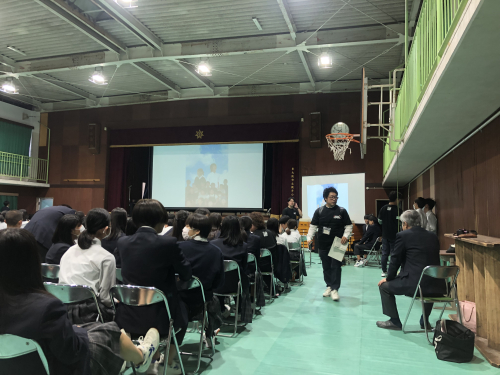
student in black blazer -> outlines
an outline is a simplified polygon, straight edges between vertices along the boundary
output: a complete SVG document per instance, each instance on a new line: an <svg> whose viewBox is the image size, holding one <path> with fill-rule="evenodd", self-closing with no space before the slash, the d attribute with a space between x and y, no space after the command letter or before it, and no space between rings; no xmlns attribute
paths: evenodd
<svg viewBox="0 0 500 375"><path fill-rule="evenodd" d="M366 264L367 258L365 251L371 250L373 246L378 239L382 234L381 228L378 224L377 219L372 215L368 215L368 222L369 224L367 229L360 241L354 245L354 253L357 257L357 261L355 267L363 266Z"/></svg>
<svg viewBox="0 0 500 375"><path fill-rule="evenodd" d="M47 207L35 213L31 220L27 224L24 229L28 230L29 232L33 234L38 244L40 259L44 260L48 251L52 244L52 238L60 218L67 214L75 214L75 210L67 206L53 206L51 207Z"/></svg>
<svg viewBox="0 0 500 375"><path fill-rule="evenodd" d="M174 274L178 273L180 280L186 281L190 279L192 275L190 266L173 237L159 236L164 224L164 207L159 201L151 199L145 199L137 202L133 210L132 217L134 222L139 228L134 235L123 237L118 240L117 248L120 256L123 282L125 284L159 288L167 297L171 317L174 321L175 330L181 330L175 335L180 346L186 331L188 320L186 307L179 298L176 286L176 278ZM156 327L162 336L167 335L169 331L169 318L164 304L158 303L149 306L135 307L122 305L117 308L116 322L128 332L141 335L146 331L148 326ZM171 344L168 362L169 368L177 366L173 360L176 352L175 346Z"/></svg>
<svg viewBox="0 0 500 375"><path fill-rule="evenodd" d="M206 301L211 301L213 297L213 290L224 284L224 258L220 249L208 241L207 238L212 228L212 224L210 220L207 216L199 214L191 214L186 221L186 226L188 229L188 240L178 243L182 252L191 265L193 275L200 279L203 286ZM198 314L203 305L199 290L190 290L181 293L182 299L188 306L190 313L190 318Z"/></svg>
<svg viewBox="0 0 500 375"><path fill-rule="evenodd" d="M80 233L81 221L77 215L69 214L61 217L54 233L52 240L53 243L46 255L45 263L59 265L62 257L71 246L75 245L75 241Z"/></svg>
<svg viewBox="0 0 500 375"><path fill-rule="evenodd" d="M211 243L219 248L224 256L224 260L232 260L237 262L239 266L242 283L242 288L245 290L249 290L249 281L247 275L248 245L243 240L240 224L238 218L235 216L226 216L222 222L220 238L211 242ZM226 279L226 285L234 285L238 283L236 274L236 279L230 283ZM223 290L219 290L220 294L224 292Z"/></svg>
<svg viewBox="0 0 500 375"><path fill-rule="evenodd" d="M125 236L126 227L127 223L127 213L125 209L117 207L111 211L111 231L108 236L101 240L101 246L112 254L113 254L117 246L118 239Z"/></svg>
<svg viewBox="0 0 500 375"><path fill-rule="evenodd" d="M440 265L439 249L440 250L438 238L435 234L420 227L420 214L413 210L407 210L401 216L401 221L403 225L403 231L398 233L396 237L395 248L391 255L390 263L387 278L383 279L378 283L382 302L383 313L391 318L387 321L378 321L377 326L381 328L400 330L402 326L397 309L395 295L402 295L413 296L424 268L431 265ZM446 286L443 280L424 277L420 285L424 296L443 296L446 292ZM427 325L429 328L428 318L432 310L433 304L425 304L425 312ZM422 316L419 323L424 328L424 321ZM401 268L399 274L396 273Z"/></svg>
<svg viewBox="0 0 500 375"><path fill-rule="evenodd" d="M36 240L31 233L23 229L7 229L0 232L0 255L3 259L0 263L0 334L11 334L36 341L41 347L46 358L51 375L65 375L77 373L83 375L104 374L118 374L125 360L135 362L139 372L146 372L159 345L159 335L157 329L150 329L143 341L137 346L123 333L115 322L105 323L89 323L79 326L71 325L65 307L61 301L46 291L42 282L40 263ZM41 375L47 374L37 354L34 352L27 355L1 360L0 370L1 374L18 374ZM14 247L16 251L10 251Z"/></svg>

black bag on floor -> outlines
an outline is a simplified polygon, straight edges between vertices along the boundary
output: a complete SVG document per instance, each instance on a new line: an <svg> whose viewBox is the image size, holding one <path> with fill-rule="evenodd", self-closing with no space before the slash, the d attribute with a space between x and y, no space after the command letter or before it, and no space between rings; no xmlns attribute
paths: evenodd
<svg viewBox="0 0 500 375"><path fill-rule="evenodd" d="M474 354L474 346L475 334L460 323L454 321L442 319L436 322L433 340L437 357L440 360L458 363L470 362L473 358Z"/></svg>

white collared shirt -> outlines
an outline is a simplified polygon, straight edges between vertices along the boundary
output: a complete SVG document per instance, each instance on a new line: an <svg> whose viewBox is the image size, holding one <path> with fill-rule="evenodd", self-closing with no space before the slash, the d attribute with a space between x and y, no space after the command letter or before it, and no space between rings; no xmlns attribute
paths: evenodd
<svg viewBox="0 0 500 375"><path fill-rule="evenodd" d="M421 228L426 229L427 227L427 217L423 209L419 208L415 210L419 213L419 214L421 218Z"/></svg>
<svg viewBox="0 0 500 375"><path fill-rule="evenodd" d="M109 292L110 288L116 284L116 265L114 256L101 246L101 241L97 239L93 239L92 244L89 249L82 249L77 245L70 247L62 257L60 263L59 282L63 284L71 284L86 285L92 288L100 298L101 302L107 306L111 306L111 300Z"/></svg>
<svg viewBox="0 0 500 375"><path fill-rule="evenodd" d="M289 231L292 233L288 234L287 234L285 230L282 234L282 236L284 236L286 238L288 243L294 243L301 242L301 236L298 230L294 229Z"/></svg>
<svg viewBox="0 0 500 375"><path fill-rule="evenodd" d="M427 223L426 230L434 233L437 234L437 218L434 213L430 210L426 212Z"/></svg>

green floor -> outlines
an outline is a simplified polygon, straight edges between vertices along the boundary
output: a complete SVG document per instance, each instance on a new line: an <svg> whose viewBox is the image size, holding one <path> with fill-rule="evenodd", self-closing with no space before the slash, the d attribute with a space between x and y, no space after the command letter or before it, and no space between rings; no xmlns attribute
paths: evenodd
<svg viewBox="0 0 500 375"><path fill-rule="evenodd" d="M493 367L476 351L474 361L466 364L456 364L437 360L433 348L421 333L408 334L376 328L375 321L387 319L382 314L377 282L381 279L380 268L347 266L343 268L343 277L339 303L323 297L322 294L325 288L318 256L313 253L313 264L303 286L293 287L291 292L262 309L262 313L235 338L217 337L216 356L211 363L203 358L202 374L234 375L297 374L347 374L430 374L449 375L468 374L472 371L483 374L500 374L499 369ZM406 313L410 298L398 297L398 304L402 321ZM417 305L410 316L410 323L416 329L420 314ZM184 357L187 371L192 373L194 358ZM191 348L189 344L199 337L194 334L187 334L185 342ZM435 322L439 313L435 309L430 320Z"/></svg>

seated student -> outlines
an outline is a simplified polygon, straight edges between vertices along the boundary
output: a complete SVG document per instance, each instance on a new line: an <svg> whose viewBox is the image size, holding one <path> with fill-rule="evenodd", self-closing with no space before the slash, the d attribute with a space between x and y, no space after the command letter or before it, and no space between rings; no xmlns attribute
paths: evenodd
<svg viewBox="0 0 500 375"><path fill-rule="evenodd" d="M219 248L223 254L224 260L233 260L237 262L239 266L243 289L248 291L249 285L247 274L248 244L244 242L239 221L236 216L231 215L226 217L222 220L221 233L220 237L217 239L212 241L211 243Z"/></svg>
<svg viewBox="0 0 500 375"><path fill-rule="evenodd" d="M115 322L103 323L96 322L84 324L80 326L72 325L68 318L66 309L62 302L46 291L43 285L37 243L33 235L24 229L7 229L0 232L0 294L0 335L7 334L15 335L36 341L41 347L46 358L51 375L65 375L78 373L84 375L118 374L126 361L132 361L140 373L146 372L158 347L160 334L152 327L136 347ZM46 374L36 352L24 356L8 359L2 359L1 372L5 374ZM14 247L16 251L10 251Z"/></svg>
<svg viewBox="0 0 500 375"><path fill-rule="evenodd" d="M183 241L185 241L188 237L188 233L187 235L188 230L185 226L186 221L190 214L189 212L184 210L179 210L175 215L174 223L173 226L173 230L172 230L170 235L175 238L178 242ZM169 235L168 233L167 236Z"/></svg>
<svg viewBox="0 0 500 375"><path fill-rule="evenodd" d="M250 232L259 237L260 241L260 249L270 249L275 247L277 243L277 239L276 233L280 232L277 230L275 234L267 229L265 224L264 219L262 214L257 212L253 212L248 216L252 219L252 224Z"/></svg>
<svg viewBox="0 0 500 375"><path fill-rule="evenodd" d="M79 235L77 244L71 247L65 252L60 261L59 282L63 284L71 284L86 285L93 288L98 297L98 301L101 312L105 321L112 320L113 316L111 297L109 293L111 287L116 284L116 266L114 256L101 246L101 239L109 234L110 216L104 208L95 208L89 211L86 221L87 228ZM93 299L82 302L67 305L69 317L74 324L95 321L99 315Z"/></svg>
<svg viewBox="0 0 500 375"><path fill-rule="evenodd" d="M4 200L4 205L0 210L0 212L5 213L5 212L10 210L10 202L6 200L5 202Z"/></svg>
<svg viewBox="0 0 500 375"><path fill-rule="evenodd" d="M135 234L138 228L137 227L133 221L132 217L128 217L125 231L125 235L128 236Z"/></svg>
<svg viewBox="0 0 500 375"><path fill-rule="evenodd" d="M22 212L14 210L10 210L5 213L5 221L7 225L7 228L21 228L22 224L23 218Z"/></svg>
<svg viewBox="0 0 500 375"><path fill-rule="evenodd" d="M125 232L127 223L127 213L125 209L117 207L119 208L114 208L111 212L111 228L110 232L108 236L102 239L101 244L102 247L112 254L113 254L117 246L118 239L125 236Z"/></svg>
<svg viewBox="0 0 500 375"><path fill-rule="evenodd" d="M287 222L287 226L284 231L281 235L281 237L285 238L288 244L293 243L301 243L301 235L298 230L297 224L297 220L291 219Z"/></svg>
<svg viewBox="0 0 500 375"><path fill-rule="evenodd" d="M212 227L211 231L208 237L208 241L214 240L219 238L221 231L221 226L222 218L221 214L217 213L211 213L209 217L210 221L211 221Z"/></svg>
<svg viewBox="0 0 500 375"><path fill-rule="evenodd" d="M435 200L431 199L432 198L428 198L424 200L426 203L424 209L426 215L427 221L427 225L425 229L435 234L437 234L437 218L433 211L432 211L436 204Z"/></svg>
<svg viewBox="0 0 500 375"><path fill-rule="evenodd" d="M424 268L431 265L440 265L439 247L439 241L436 235L427 231L420 226L420 213L413 210L407 210L402 214L400 219L403 225L403 231L396 235L395 247L391 255L387 278L381 280L378 284L382 302L383 314L391 318L387 321L377 321L377 327L396 330L401 330L402 326L397 309L395 295L402 295L413 296ZM446 293L446 285L444 280L429 278L425 275L420 284L425 297L442 296ZM430 327L428 319L433 307L433 303L425 303L425 322L428 328ZM424 328L423 315L420 320L420 327Z"/></svg>
<svg viewBox="0 0 500 375"><path fill-rule="evenodd" d="M275 236L276 240L276 243L279 244L284 245L288 250L288 244L286 236L285 237L282 233L280 236L280 227L278 219L274 218L270 218L267 222L267 230L271 232Z"/></svg>
<svg viewBox="0 0 500 375"><path fill-rule="evenodd" d="M418 197L414 202L414 208L419 214L421 218L420 224L423 229L427 229L427 217L424 211L424 209L426 202L424 198L422 197Z"/></svg>
<svg viewBox="0 0 500 375"><path fill-rule="evenodd" d="M278 233L282 234L287 228L287 224L290 219L290 217L286 215L282 215L279 220L280 230L280 232Z"/></svg>
<svg viewBox="0 0 500 375"><path fill-rule="evenodd" d="M356 267L365 266L367 262L367 256L366 251L371 250L373 246L378 239L383 234L377 220L374 215L370 215L368 221L369 221L369 225L367 230L361 239L354 247L354 253L357 257L357 261L354 266Z"/></svg>
<svg viewBox="0 0 500 375"><path fill-rule="evenodd" d="M53 244L48 251L45 259L45 263L59 265L61 258L71 246L75 246L75 240L79 237L81 225L79 216L68 214L61 217L54 233L52 240Z"/></svg>
<svg viewBox="0 0 500 375"><path fill-rule="evenodd" d="M252 219L248 216L241 216L239 220L242 231L244 231L247 237L243 240L247 243L247 252L253 254L256 258L258 260L260 256L260 238L252 233L250 231L252 227Z"/></svg>
<svg viewBox="0 0 500 375"><path fill-rule="evenodd" d="M66 214L75 214L75 210L66 205L62 205L56 206L47 207L36 212L29 222L26 226L25 229L32 233L37 241L39 246L40 259L45 259L46 254L52 243L52 238L60 218Z"/></svg>
<svg viewBox="0 0 500 375"><path fill-rule="evenodd" d="M7 228L7 224L5 222L5 217L2 215L0 215L0 230L5 229Z"/></svg>
<svg viewBox="0 0 500 375"><path fill-rule="evenodd" d="M197 208L194 213L197 214L199 214L209 217L211 213L208 209L204 208Z"/></svg>
<svg viewBox="0 0 500 375"><path fill-rule="evenodd" d="M220 248L208 242L207 238L213 225L207 216L199 214L191 214L186 221L186 226L188 229L188 240L179 243L179 247L187 261L191 264L193 275L200 279L203 286L206 301L211 301L213 297L213 291L224 284L224 258ZM203 302L198 290L190 290L181 293L182 300L188 305L190 318L198 314L203 306Z"/></svg>
<svg viewBox="0 0 500 375"><path fill-rule="evenodd" d="M185 305L180 301L177 290L175 273L179 273L180 280L187 281L192 277L191 268L176 242L176 238L168 236L159 236L164 224L164 207L159 201L152 199L142 199L135 204L132 214L133 221L139 228L134 235L123 237L118 240L117 248L120 255L123 283L133 285L159 288L166 295L171 316L174 321L174 327L178 344L182 343L188 323L187 311ZM169 317L163 302L147 306L137 307L122 305L118 306L115 321L128 332L138 336L147 331L149 325L156 327L162 337L169 334ZM173 360L176 353L175 345L171 345L167 362L168 366L167 370L169 374L181 374L180 365Z"/></svg>
<svg viewBox="0 0 500 375"><path fill-rule="evenodd" d="M168 235L172 233L175 216L174 214L170 214L165 211L166 219L166 223L164 223L164 227L160 235Z"/></svg>
<svg viewBox="0 0 500 375"><path fill-rule="evenodd" d="M29 215L25 209L20 209L19 211L21 212L23 216L23 220L22 223L21 228L24 228L27 224L29 221Z"/></svg>

